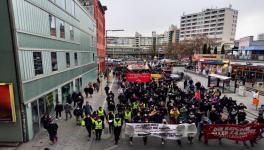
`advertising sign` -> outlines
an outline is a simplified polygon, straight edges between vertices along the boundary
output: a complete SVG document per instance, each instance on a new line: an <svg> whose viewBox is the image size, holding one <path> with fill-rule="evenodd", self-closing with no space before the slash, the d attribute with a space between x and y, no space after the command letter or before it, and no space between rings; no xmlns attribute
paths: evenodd
<svg viewBox="0 0 264 150"><path fill-rule="evenodd" d="M252 124L242 125L238 125L226 124L220 125L222 124L206 125L204 127L204 138L207 139L213 139L224 138L237 141L246 141L255 139L260 133L260 128L261 130L264 126L263 124L251 123Z"/></svg>
<svg viewBox="0 0 264 150"><path fill-rule="evenodd" d="M151 74L151 77L155 79L155 80L159 80L161 78L161 74Z"/></svg>
<svg viewBox="0 0 264 150"><path fill-rule="evenodd" d="M0 83L0 121L15 122L16 122L16 117L15 110L14 99L13 88L12 84L2 83Z"/></svg>
<svg viewBox="0 0 264 150"><path fill-rule="evenodd" d="M152 81L151 80L151 74L143 73L126 73L126 80L130 82L144 82L144 83Z"/></svg>
<svg viewBox="0 0 264 150"><path fill-rule="evenodd" d="M197 133L197 129L195 125L196 124L182 124L176 125L168 124L148 123L127 123L126 126L125 130L125 134L132 137L138 137L151 136L160 138L176 140L179 139L186 137L194 137Z"/></svg>

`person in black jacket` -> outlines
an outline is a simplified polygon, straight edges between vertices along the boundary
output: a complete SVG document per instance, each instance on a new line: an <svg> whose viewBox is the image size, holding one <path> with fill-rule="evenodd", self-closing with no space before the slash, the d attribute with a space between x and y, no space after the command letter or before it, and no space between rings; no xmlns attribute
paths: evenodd
<svg viewBox="0 0 264 150"><path fill-rule="evenodd" d="M80 123L82 115L83 115L83 112L82 108L81 108L77 106L74 110L73 113L76 119L76 125L80 125L82 123Z"/></svg>
<svg viewBox="0 0 264 150"><path fill-rule="evenodd" d="M87 130L89 139L91 138L91 133L93 125L93 120L90 115L91 114L87 114L85 118L84 117L85 126Z"/></svg>
<svg viewBox="0 0 264 150"><path fill-rule="evenodd" d="M110 88L108 87L110 86L106 85L105 90L106 95L110 94L109 93Z"/></svg>
<svg viewBox="0 0 264 150"><path fill-rule="evenodd" d="M45 130L46 129L47 131L48 126L52 121L52 120L48 113L45 113L41 119L41 122Z"/></svg>
<svg viewBox="0 0 264 150"><path fill-rule="evenodd" d="M57 102L55 108L56 115L56 119L61 119L61 113L63 110L63 105L61 103Z"/></svg>
<svg viewBox="0 0 264 150"><path fill-rule="evenodd" d="M55 122L53 122L49 124L47 129L49 136L50 141L51 143L49 144L55 144L58 140L57 134L58 126Z"/></svg>

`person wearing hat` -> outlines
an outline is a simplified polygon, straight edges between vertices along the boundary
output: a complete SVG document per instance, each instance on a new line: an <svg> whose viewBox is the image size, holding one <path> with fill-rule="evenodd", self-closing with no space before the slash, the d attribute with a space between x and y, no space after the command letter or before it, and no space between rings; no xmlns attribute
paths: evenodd
<svg viewBox="0 0 264 150"><path fill-rule="evenodd" d="M123 123L123 121L118 114L115 115L114 124L114 132L115 140L115 144L118 144L118 141L120 136Z"/></svg>
<svg viewBox="0 0 264 150"><path fill-rule="evenodd" d="M96 136L96 140L101 140L101 137L102 131L104 128L104 123L99 116L95 122L94 120L94 127Z"/></svg>

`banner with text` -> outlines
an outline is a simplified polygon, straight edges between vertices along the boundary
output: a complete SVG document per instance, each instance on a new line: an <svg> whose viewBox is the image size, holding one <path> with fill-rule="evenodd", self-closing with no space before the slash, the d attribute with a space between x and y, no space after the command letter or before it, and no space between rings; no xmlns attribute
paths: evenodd
<svg viewBox="0 0 264 150"><path fill-rule="evenodd" d="M203 129L205 139L213 139L224 138L237 141L243 141L252 140L256 138L260 133L260 129L264 128L264 126L263 124L251 123L252 124L242 125L238 125L226 124L220 125L222 124L216 125L218 124L210 125L205 125Z"/></svg>
<svg viewBox="0 0 264 150"><path fill-rule="evenodd" d="M184 137L194 137L197 133L197 129L195 125L196 124L186 124L172 125L168 124L148 123L128 123L126 124L125 133L126 135L134 137L139 137L150 136L162 138L167 139L176 139L174 140L180 139Z"/></svg>
<svg viewBox="0 0 264 150"><path fill-rule="evenodd" d="M151 74L143 73L126 73L126 80L130 82L145 82L143 83L147 82L150 82L151 80Z"/></svg>

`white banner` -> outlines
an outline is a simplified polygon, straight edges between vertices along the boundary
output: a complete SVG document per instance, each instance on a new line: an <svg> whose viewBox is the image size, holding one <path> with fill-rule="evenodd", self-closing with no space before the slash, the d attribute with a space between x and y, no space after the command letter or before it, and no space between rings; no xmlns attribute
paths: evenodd
<svg viewBox="0 0 264 150"><path fill-rule="evenodd" d="M196 124L180 124L176 125L168 124L148 123L126 123L125 134L131 137L139 137L150 136L162 138L167 139L180 139L184 137L194 137L197 133L197 129L195 125Z"/></svg>

